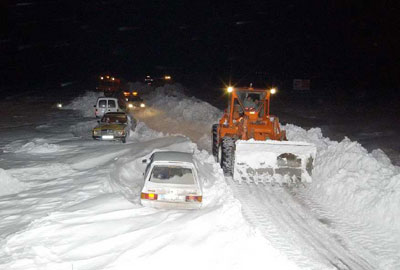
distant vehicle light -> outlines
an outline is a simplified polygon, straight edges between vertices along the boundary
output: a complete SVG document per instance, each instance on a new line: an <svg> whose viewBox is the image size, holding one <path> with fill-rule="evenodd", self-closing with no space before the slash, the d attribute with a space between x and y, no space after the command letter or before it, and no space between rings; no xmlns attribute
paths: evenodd
<svg viewBox="0 0 400 270"><path fill-rule="evenodd" d="M115 79L113 76L112 78L113 82Z"/></svg>
<svg viewBox="0 0 400 270"><path fill-rule="evenodd" d="M129 103L131 104L128 104L128 106L129 108L133 108L133 104Z"/></svg>
<svg viewBox="0 0 400 270"><path fill-rule="evenodd" d="M100 79L103 80L104 78L105 77L101 76Z"/></svg>
<svg viewBox="0 0 400 270"><path fill-rule="evenodd" d="M143 104L142 102L140 105L141 108L144 108L145 106L144 102Z"/></svg>
<svg viewBox="0 0 400 270"><path fill-rule="evenodd" d="M126 97L130 95L130 92L125 92L124 90L124 96Z"/></svg>
<svg viewBox="0 0 400 270"><path fill-rule="evenodd" d="M271 88L270 91L271 94L275 94L277 92L276 88Z"/></svg>
<svg viewBox="0 0 400 270"><path fill-rule="evenodd" d="M111 77L107 75L106 78L109 79Z"/></svg>
<svg viewBox="0 0 400 270"><path fill-rule="evenodd" d="M233 88L234 87L230 86L228 87L227 88L227 92L229 93L233 92Z"/></svg>
<svg viewBox="0 0 400 270"><path fill-rule="evenodd" d="M57 105L57 108L62 108L63 107L62 103L57 103L56 107Z"/></svg>
<svg viewBox="0 0 400 270"><path fill-rule="evenodd" d="M165 78L163 79L167 80L171 80L171 76L167 75L163 77Z"/></svg>
<svg viewBox="0 0 400 270"><path fill-rule="evenodd" d="M133 95L136 96L138 95L138 92L133 92Z"/></svg>

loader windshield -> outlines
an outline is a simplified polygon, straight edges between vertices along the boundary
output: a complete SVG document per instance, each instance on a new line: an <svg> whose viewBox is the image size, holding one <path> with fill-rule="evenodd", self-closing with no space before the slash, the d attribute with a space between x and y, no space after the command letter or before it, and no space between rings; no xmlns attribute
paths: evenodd
<svg viewBox="0 0 400 270"><path fill-rule="evenodd" d="M259 108L259 104L261 104L260 100L261 101L265 98L265 94L260 92L248 91L238 91L237 95L238 95L239 100L243 106L245 111L249 111L256 110Z"/></svg>

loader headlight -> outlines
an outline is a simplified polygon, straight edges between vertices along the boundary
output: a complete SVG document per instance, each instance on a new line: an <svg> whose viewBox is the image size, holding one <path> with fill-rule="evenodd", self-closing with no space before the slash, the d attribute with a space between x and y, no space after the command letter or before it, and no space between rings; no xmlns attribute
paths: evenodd
<svg viewBox="0 0 400 270"><path fill-rule="evenodd" d="M276 88L271 88L270 91L271 94L275 94L277 92Z"/></svg>
<svg viewBox="0 0 400 270"><path fill-rule="evenodd" d="M227 92L229 93L233 92L233 88L234 87L230 86L228 87L227 88Z"/></svg>
<svg viewBox="0 0 400 270"><path fill-rule="evenodd" d="M144 108L145 106L144 102L143 104L142 102L140 105L141 108Z"/></svg>

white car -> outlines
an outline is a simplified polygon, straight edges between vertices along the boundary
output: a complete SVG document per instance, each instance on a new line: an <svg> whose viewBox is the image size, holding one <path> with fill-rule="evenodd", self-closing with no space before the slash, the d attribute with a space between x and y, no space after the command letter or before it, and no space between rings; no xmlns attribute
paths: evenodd
<svg viewBox="0 0 400 270"><path fill-rule="evenodd" d="M95 109L95 114L96 118L101 118L105 113L114 112L122 112L123 110L119 105L118 100L117 98L107 97L99 97L97 100L96 104L94 105Z"/></svg>
<svg viewBox="0 0 400 270"><path fill-rule="evenodd" d="M144 186L141 193L141 201L142 205L157 208L197 209L201 207L203 195L202 186L199 180L197 167L193 159L192 154L183 152L165 151L153 152L150 158L142 161L148 164L144 176Z"/></svg>

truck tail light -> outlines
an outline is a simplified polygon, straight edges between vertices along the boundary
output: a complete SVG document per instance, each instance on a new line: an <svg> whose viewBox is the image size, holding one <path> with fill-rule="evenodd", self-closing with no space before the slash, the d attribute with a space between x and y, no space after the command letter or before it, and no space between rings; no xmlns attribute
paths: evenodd
<svg viewBox="0 0 400 270"><path fill-rule="evenodd" d="M156 200L157 200L158 196L157 194L153 193L141 193L141 199Z"/></svg>
<svg viewBox="0 0 400 270"><path fill-rule="evenodd" d="M202 196L186 196L186 202L202 202Z"/></svg>

